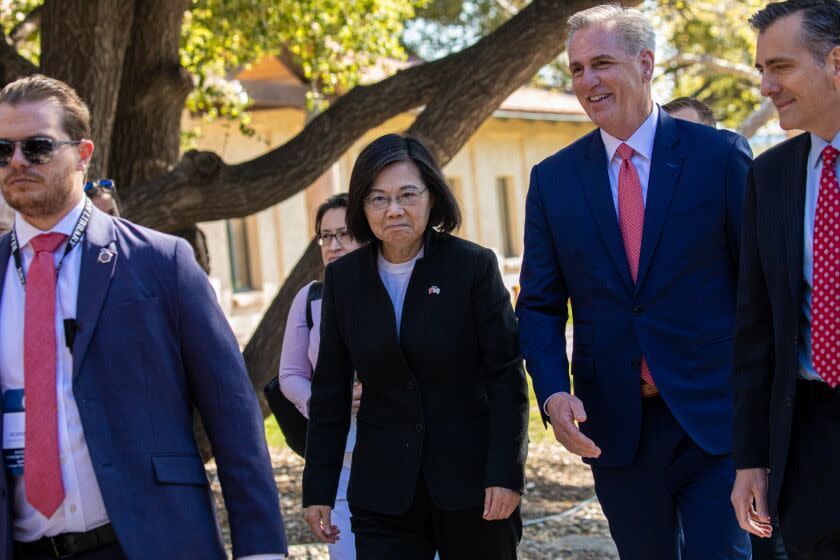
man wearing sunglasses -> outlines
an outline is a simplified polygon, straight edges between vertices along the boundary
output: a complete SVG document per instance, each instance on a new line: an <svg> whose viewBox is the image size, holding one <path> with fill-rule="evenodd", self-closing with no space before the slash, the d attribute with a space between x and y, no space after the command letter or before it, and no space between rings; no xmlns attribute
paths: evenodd
<svg viewBox="0 0 840 560"><path fill-rule="evenodd" d="M0 237L0 405L5 476L0 476L0 558L102 560L133 558L227 558L216 524L208 483L192 430L192 410L197 408L212 445L229 515L235 558L276 560L286 552L284 530L258 406L238 346L188 243L109 216L95 208L83 192L84 178L93 150L88 109L69 85L41 76L32 76L7 85L0 93L0 184L3 196L16 212L13 231Z"/></svg>

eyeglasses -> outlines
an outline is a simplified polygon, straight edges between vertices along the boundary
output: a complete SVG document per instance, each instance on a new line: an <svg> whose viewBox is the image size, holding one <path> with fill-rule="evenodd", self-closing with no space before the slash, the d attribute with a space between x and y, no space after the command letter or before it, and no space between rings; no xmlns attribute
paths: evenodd
<svg viewBox="0 0 840 560"><path fill-rule="evenodd" d="M341 230L333 234L322 234L317 237L317 242L319 246L329 246L334 238L343 246L353 239L352 235L346 230Z"/></svg>
<svg viewBox="0 0 840 560"><path fill-rule="evenodd" d="M365 204L371 208L378 210L388 208L391 204L392 200L396 201L397 205L404 207L416 205L419 201L423 192L427 191L428 188L418 190L414 189L404 191L393 198L387 195L376 193L369 194L365 199Z"/></svg>
<svg viewBox="0 0 840 560"><path fill-rule="evenodd" d="M100 180L87 182L84 187L84 191L87 196L93 198L103 193L108 193L113 196L116 188L114 181L107 179L102 179Z"/></svg>
<svg viewBox="0 0 840 560"><path fill-rule="evenodd" d="M61 141L46 137L32 137L19 140L14 140L0 139L0 168L8 166L13 158L17 146L20 145L23 154L27 161L34 165L42 165L50 162L55 152L61 147L65 145L76 145L80 144L81 140L71 141Z"/></svg>

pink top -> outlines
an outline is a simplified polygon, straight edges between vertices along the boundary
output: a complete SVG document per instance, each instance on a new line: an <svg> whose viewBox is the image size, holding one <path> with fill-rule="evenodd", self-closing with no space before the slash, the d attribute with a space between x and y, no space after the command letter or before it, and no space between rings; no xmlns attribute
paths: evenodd
<svg viewBox="0 0 840 560"><path fill-rule="evenodd" d="M309 402L311 395L311 378L317 362L320 340L321 299L314 300L311 304L313 326L311 330L307 327L306 316L306 302L311 283L303 287L294 298L288 316L281 353L279 371L279 382L281 391L305 417L309 419ZM349 456L355 444L356 434L356 418L353 414L345 448L345 464L349 467Z"/></svg>
<svg viewBox="0 0 840 560"><path fill-rule="evenodd" d="M305 417L309 418L309 401L311 394L311 378L317 361L320 338L321 299L311 302L312 311L313 329L309 330L306 320L306 302L311 283L303 287L294 298L288 316L281 352L279 371L279 383L282 392L297 408Z"/></svg>

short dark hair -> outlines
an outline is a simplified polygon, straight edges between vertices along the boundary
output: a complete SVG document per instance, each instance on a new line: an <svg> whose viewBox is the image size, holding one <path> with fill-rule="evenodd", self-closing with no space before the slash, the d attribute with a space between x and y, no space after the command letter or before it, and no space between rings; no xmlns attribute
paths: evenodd
<svg viewBox="0 0 840 560"><path fill-rule="evenodd" d="M73 88L64 82L39 74L35 74L17 80L6 85L0 92L0 104L8 104L14 106L25 103L53 100L63 109L62 127L69 138L75 141L91 138L91 116L88 108Z"/></svg>
<svg viewBox="0 0 840 560"><path fill-rule="evenodd" d="M823 64L830 51L840 45L840 0L788 0L787 1L771 3L751 17L749 22L753 29L762 33L774 23L780 19L799 12L803 12L803 20L800 35L800 39L805 47L810 51L819 64Z"/></svg>
<svg viewBox="0 0 840 560"><path fill-rule="evenodd" d="M410 162L416 165L433 201L427 228L434 228L440 231L449 233L458 229L461 223L461 213L456 199L445 179L442 170L433 156L418 138L402 134L387 134L375 140L363 149L356 160L351 174L347 214L348 229L357 241L363 243L375 240L364 211L365 201L378 174L387 167L398 162Z"/></svg>
<svg viewBox="0 0 840 560"><path fill-rule="evenodd" d="M696 111L702 122L707 125L715 127L717 120L713 110L705 103L695 98L687 97L679 97L663 105L662 108L666 113L670 114L683 109L691 109Z"/></svg>
<svg viewBox="0 0 840 560"><path fill-rule="evenodd" d="M319 237L321 233L321 223L324 216L329 210L341 208L347 208L348 204L348 193L338 193L326 199L318 208L315 215L315 233L316 237Z"/></svg>

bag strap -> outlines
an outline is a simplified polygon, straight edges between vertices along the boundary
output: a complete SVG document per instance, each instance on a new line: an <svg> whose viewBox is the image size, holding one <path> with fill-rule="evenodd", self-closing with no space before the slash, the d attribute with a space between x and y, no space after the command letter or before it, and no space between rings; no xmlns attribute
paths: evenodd
<svg viewBox="0 0 840 560"><path fill-rule="evenodd" d="M313 301L322 299L323 289L323 282L315 282L310 285L307 295L306 302L306 323L309 330L313 329L314 323L312 315L311 305Z"/></svg>

